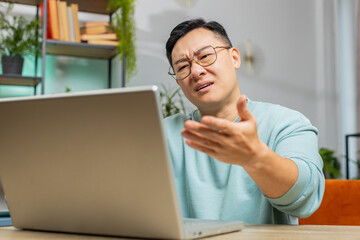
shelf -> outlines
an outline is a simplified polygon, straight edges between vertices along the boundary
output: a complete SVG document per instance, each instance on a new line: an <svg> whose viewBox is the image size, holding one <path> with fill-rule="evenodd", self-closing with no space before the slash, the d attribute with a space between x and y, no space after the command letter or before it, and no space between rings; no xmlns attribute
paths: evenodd
<svg viewBox="0 0 360 240"><path fill-rule="evenodd" d="M64 42L65 41L52 40L48 39L46 42L46 53L50 54L59 55L71 56L78 57L97 58L104 59L109 59L116 55L116 47L112 46L102 45L96 45L84 43Z"/></svg>
<svg viewBox="0 0 360 240"><path fill-rule="evenodd" d="M75 3L79 5L79 11L84 12L96 13L101 14L108 14L110 13L106 10L109 1L107 0L66 0L69 6L71 3ZM39 0L13 0L14 3L19 4L31 5L36 6L41 2L43 1ZM1 1L3 2L3 0L0 0Z"/></svg>
<svg viewBox="0 0 360 240"><path fill-rule="evenodd" d="M31 5L36 6L41 2L43 1L40 0L14 0L12 1L14 4L18 4ZM5 1L0 1L3 2L7 2Z"/></svg>
<svg viewBox="0 0 360 240"><path fill-rule="evenodd" d="M41 82L41 78L39 77L28 77L16 75L0 75L0 85L8 85L25 86L29 86L33 87L37 86L37 84Z"/></svg>
<svg viewBox="0 0 360 240"><path fill-rule="evenodd" d="M111 59L117 55L117 46L95 45L84 43L80 43L68 42L48 39L42 42L42 48L45 48L41 55L42 59L42 77L34 78L36 77L26 77L10 75L0 75L0 85L34 86L34 93L36 96L36 86L41 82L41 94L44 94L45 90L45 78L44 80L46 66L45 62L46 54L75 57L101 59L108 60L108 84L111 89ZM72 4L77 4L80 12L92 13L111 16L112 12L107 11L109 0L65 0L68 6ZM46 3L49 1L41 0L11 0L12 3L39 7L40 3ZM8 0L0 0L0 2L8 2ZM44 38L45 33L43 30L42 37ZM43 21L43 29L46 25ZM123 78L125 78L125 74L123 74Z"/></svg>

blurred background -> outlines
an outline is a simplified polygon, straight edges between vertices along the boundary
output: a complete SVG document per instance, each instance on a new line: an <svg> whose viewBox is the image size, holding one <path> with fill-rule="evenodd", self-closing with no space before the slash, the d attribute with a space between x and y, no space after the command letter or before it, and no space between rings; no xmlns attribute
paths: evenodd
<svg viewBox="0 0 360 240"><path fill-rule="evenodd" d="M319 148L324 147L334 151L342 166L341 171L345 177L345 135L359 132L359 94L360 85L358 69L358 57L359 41L358 32L359 22L358 18L359 4L357 0L187 0L135 0L137 73L128 81L127 86L163 84L173 92L178 88L177 84L167 73L169 65L165 55L165 44L172 29L180 22L192 18L201 17L207 20L216 20L224 26L234 46L238 48L242 57L242 64L237 73L241 91L253 100L275 103L300 111L319 129ZM46 59L45 94L65 92L66 86L73 91L81 91L107 88L107 61L96 59L48 55ZM0 98L33 95L33 89L28 87L0 86ZM358 173L356 161L358 157L358 142L355 137L349 142L350 152L350 178L356 177ZM121 63L115 57L112 62L112 87L120 87ZM21 14L32 19L35 14L35 8L30 6L16 5L12 14ZM109 16L85 13L79 13L79 21L97 21L108 20ZM26 57L23 74L33 75L34 63L33 57ZM189 102L184 99L187 112L194 108Z"/></svg>

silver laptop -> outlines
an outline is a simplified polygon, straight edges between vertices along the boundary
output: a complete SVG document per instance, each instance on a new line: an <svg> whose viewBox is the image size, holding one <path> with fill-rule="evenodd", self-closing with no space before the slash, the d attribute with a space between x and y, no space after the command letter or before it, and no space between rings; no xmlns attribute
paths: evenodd
<svg viewBox="0 0 360 240"><path fill-rule="evenodd" d="M157 99L158 91L156 86L149 86L76 93L69 93L30 97L4 99L0 100L0 174L14 226L25 229L145 238L188 239L240 230L244 227L242 222L207 221L206 223L195 220L190 221L189 230L182 220L176 193L171 165L161 123L161 118Z"/></svg>

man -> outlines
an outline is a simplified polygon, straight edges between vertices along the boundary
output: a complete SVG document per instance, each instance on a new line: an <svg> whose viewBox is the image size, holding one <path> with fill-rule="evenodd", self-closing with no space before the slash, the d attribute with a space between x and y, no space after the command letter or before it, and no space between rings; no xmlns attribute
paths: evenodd
<svg viewBox="0 0 360 240"><path fill-rule="evenodd" d="M171 33L166 45L167 56L170 63L169 74L173 75L184 94L198 108L187 116L179 114L164 119L165 130L173 165L175 178L183 217L195 218L241 220L247 223L297 224L297 218L310 216L320 205L324 190L324 177L322 173L322 160L318 153L317 140L317 131L304 116L295 111L276 105L251 101L241 94L238 84L236 71L240 66L240 55L237 49L233 47L223 27L218 22L206 22L201 19L193 19L182 23L175 27Z"/></svg>

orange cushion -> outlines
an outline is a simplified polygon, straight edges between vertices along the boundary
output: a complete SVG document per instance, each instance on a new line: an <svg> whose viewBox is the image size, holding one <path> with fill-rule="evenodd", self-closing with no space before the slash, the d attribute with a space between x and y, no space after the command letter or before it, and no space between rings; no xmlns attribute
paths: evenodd
<svg viewBox="0 0 360 240"><path fill-rule="evenodd" d="M314 214L307 218L303 219L299 219L299 224L324 225L360 225L360 180L349 180L329 179L325 179L325 191L323 199L320 207Z"/></svg>

